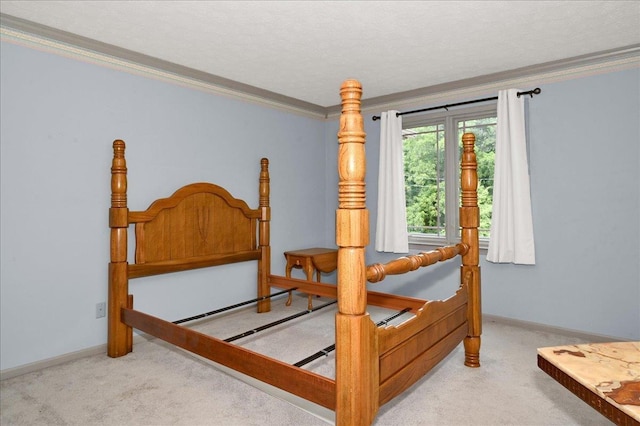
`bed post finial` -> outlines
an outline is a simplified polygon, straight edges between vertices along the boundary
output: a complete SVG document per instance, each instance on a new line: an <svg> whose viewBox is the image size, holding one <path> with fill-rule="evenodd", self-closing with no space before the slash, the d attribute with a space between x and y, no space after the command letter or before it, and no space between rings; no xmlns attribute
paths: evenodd
<svg viewBox="0 0 640 426"><path fill-rule="evenodd" d="M471 279L468 283L468 289L469 299L467 316L468 320L468 334L464 340L465 352L465 365L472 367L480 367L479 356L481 328L482 324L481 315L479 251L479 213L477 189L478 185L477 164L475 152L475 134L466 132L462 137L463 149L461 164L461 197L460 220L462 242L470 248L462 257L461 278L461 283L465 283L465 276L471 272Z"/></svg>
<svg viewBox="0 0 640 426"><path fill-rule="evenodd" d="M359 82L355 80L348 80L343 83L340 92L342 99L342 113L340 119L340 129L338 133L339 151L338 165L339 179L339 208L343 210L350 209L365 209L365 179L366 162L364 145L366 138L363 125L363 121L360 111L360 100L362 93L362 88ZM360 236L360 246L364 247L368 242L368 231ZM368 218L365 213L360 221L361 226L368 226Z"/></svg>
<svg viewBox="0 0 640 426"><path fill-rule="evenodd" d="M125 156L125 143L121 140L115 140L113 143L113 157L111 171L112 175L111 184L111 189L112 193L111 198L111 207L114 208L127 207L127 178L126 176L127 172Z"/></svg>
<svg viewBox="0 0 640 426"><path fill-rule="evenodd" d="M109 225L111 229L110 252L108 302L108 340L107 351L109 356L114 357L122 356L132 351L132 328L123 323L121 319L121 307L131 307L131 302L128 294L127 257L127 238L128 224L127 191L127 170L125 156L125 142L117 139L113 144L113 157L111 171L111 207L109 211Z"/></svg>
<svg viewBox="0 0 640 426"><path fill-rule="evenodd" d="M269 295L270 289L268 282L268 278L270 274L271 257L270 246L270 220L271 216L270 201L270 179L268 167L270 161L266 158L261 158L261 169L259 181L259 205L261 212L261 216L259 220L259 248L261 252L261 256L258 263L258 299ZM267 298L258 302L257 311L260 313L271 311L271 298Z"/></svg>
<svg viewBox="0 0 640 426"><path fill-rule="evenodd" d="M361 85L357 80L347 80L341 85L342 111L338 136L339 147L338 160L339 186L339 203L336 215L336 242L339 247L337 273L338 312L336 316L336 422L338 426L371 424L378 410L379 398L378 389L379 375L375 334L375 327L367 312L365 248L369 241L369 219L366 207L365 182L366 163L365 154L365 135L363 121L360 111Z"/></svg>

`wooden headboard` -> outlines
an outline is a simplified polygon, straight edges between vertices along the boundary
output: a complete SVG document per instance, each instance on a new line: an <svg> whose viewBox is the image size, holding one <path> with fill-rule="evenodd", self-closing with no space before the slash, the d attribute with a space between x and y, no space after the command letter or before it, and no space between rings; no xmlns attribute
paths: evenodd
<svg viewBox="0 0 640 426"><path fill-rule="evenodd" d="M226 263L247 260L257 260L259 256L257 241L257 223L261 215L260 209L250 209L246 202L235 198L223 188L209 183L195 183L181 188L169 197L155 201L146 211L129 212L129 223L135 223L136 246L135 255L135 264L130 266L130 278Z"/></svg>
<svg viewBox="0 0 640 426"><path fill-rule="evenodd" d="M195 183L180 188L169 197L157 200L145 211L129 211L127 207L127 170L125 156L125 143L119 139L113 142L113 152L111 188L112 192L109 219L111 231L111 260L109 272L109 332L120 337L110 340L109 355L131 352L131 343L121 336L132 334L129 328L126 333L115 330L123 326L120 320L121 308L133 306L128 291L128 279L253 260L258 262L258 294L265 294L269 291L267 281L270 270L269 223L270 219L268 159L262 158L259 182L259 206L253 209L244 201L234 197L222 187L209 183ZM127 263L129 225L135 225L135 263ZM269 300L258 303L258 311L263 312L270 309Z"/></svg>

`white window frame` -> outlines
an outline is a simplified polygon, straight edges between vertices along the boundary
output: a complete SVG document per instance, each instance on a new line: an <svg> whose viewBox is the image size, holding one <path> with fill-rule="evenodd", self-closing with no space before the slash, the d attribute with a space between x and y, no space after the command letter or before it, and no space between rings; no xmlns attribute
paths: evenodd
<svg viewBox="0 0 640 426"><path fill-rule="evenodd" d="M412 117L403 117L403 129L416 127L427 126L444 123L445 131L445 237L418 233L409 233L409 241L410 249L424 250L426 246L438 246L454 244L459 241L459 218L460 196L459 192L460 180L460 169L458 143L458 123L462 121L487 117L489 115L497 116L497 103L491 103L471 107L452 109L447 111ZM480 249L487 249L490 237L480 237Z"/></svg>

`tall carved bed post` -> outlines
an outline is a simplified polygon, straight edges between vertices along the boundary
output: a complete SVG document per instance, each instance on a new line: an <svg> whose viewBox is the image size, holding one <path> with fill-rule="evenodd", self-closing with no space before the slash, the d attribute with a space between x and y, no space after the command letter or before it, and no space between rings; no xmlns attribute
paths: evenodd
<svg viewBox="0 0 640 426"><path fill-rule="evenodd" d="M111 207L109 211L109 222L111 230L110 245L108 320L108 346L107 350L110 357L117 357L125 355L132 351L132 328L125 325L121 320L121 307L132 307L132 302L128 294L127 257L127 241L128 223L126 162L124 154L125 150L125 142L116 139L113 144L114 153L111 171L112 175L111 182Z"/></svg>
<svg viewBox="0 0 640 426"><path fill-rule="evenodd" d="M477 191L477 163L474 149L475 141L475 135L471 133L466 133L462 136L463 148L461 170L461 193L460 223L462 230L461 240L470 248L462 257L461 276L463 283L466 275L471 272L471 279L468 285L469 296L468 309L468 334L464 340L465 354L465 365L471 367L479 367L480 336L482 331L480 287L479 248L478 240L479 214Z"/></svg>
<svg viewBox="0 0 640 426"><path fill-rule="evenodd" d="M259 207L261 212L261 216L259 220L259 247L261 252L261 256L258 262L258 298L269 295L270 290L268 283L268 278L270 274L271 257L270 248L270 220L271 216L270 201L270 180L268 168L269 162L267 158L261 158L261 165L259 195ZM271 310L270 297L259 302L257 309L259 313L268 312Z"/></svg>
<svg viewBox="0 0 640 426"><path fill-rule="evenodd" d="M360 110L361 86L357 80L346 80L341 87L342 109L338 139L339 206L336 215L336 242L339 248L337 270L338 312L336 316L336 425L341 426L368 425L372 423L378 408L378 393L379 371L377 359L377 344L374 325L367 312L365 248L369 239L369 218L365 203L365 134Z"/></svg>

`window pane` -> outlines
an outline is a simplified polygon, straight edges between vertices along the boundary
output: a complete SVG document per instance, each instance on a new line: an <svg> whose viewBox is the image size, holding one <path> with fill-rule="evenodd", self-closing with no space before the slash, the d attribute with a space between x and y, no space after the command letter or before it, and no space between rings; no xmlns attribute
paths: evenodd
<svg viewBox="0 0 640 426"><path fill-rule="evenodd" d="M458 209L460 197L459 161L461 148L461 137L464 132L473 132L476 136L476 155L478 163L478 202L480 209L480 237L489 238L493 189L493 177L495 153L496 109L486 108L482 110L458 110L432 118L424 117L405 124L407 127L403 131L404 161L407 218L410 243L421 244L441 244L443 240L451 243L461 236L458 220Z"/></svg>
<svg viewBox="0 0 640 426"><path fill-rule="evenodd" d="M445 154L444 123L433 125L403 129L403 135L407 216L408 232L413 233L420 233L445 237L445 231Z"/></svg>
<svg viewBox="0 0 640 426"><path fill-rule="evenodd" d="M468 132L474 133L476 137L476 154L478 166L478 202L480 209L480 226L479 233L480 237L489 237L490 230L494 175L496 128L496 116L486 118L458 121L458 132L459 148L461 153L462 147L461 138L463 133Z"/></svg>

